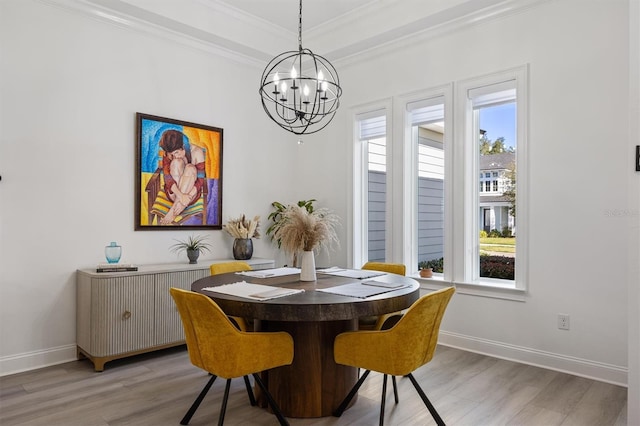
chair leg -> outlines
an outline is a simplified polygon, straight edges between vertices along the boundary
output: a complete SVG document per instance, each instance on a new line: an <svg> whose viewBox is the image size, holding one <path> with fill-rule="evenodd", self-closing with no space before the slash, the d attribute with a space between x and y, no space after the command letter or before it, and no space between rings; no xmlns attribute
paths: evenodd
<svg viewBox="0 0 640 426"><path fill-rule="evenodd" d="M436 422L438 426L445 426L445 423L439 415L434 407L425 394L412 374L411 373L407 375L411 381L429 411Z"/></svg>
<svg viewBox="0 0 640 426"><path fill-rule="evenodd" d="M217 377L217 376L211 374L211 377L198 396L181 421L180 422L181 425L188 425L191 418L196 411L205 396L213 384Z"/></svg>
<svg viewBox="0 0 640 426"><path fill-rule="evenodd" d="M244 375L246 376L243 376L245 384L249 398L251 406L255 406L256 405L256 401L254 396L248 376Z"/></svg>
<svg viewBox="0 0 640 426"><path fill-rule="evenodd" d="M225 387L224 395L220 412L219 417L218 426L222 426L224 422L224 418L225 416L228 399L231 381L231 379L227 379Z"/></svg>
<svg viewBox="0 0 640 426"><path fill-rule="evenodd" d="M397 404L399 403L398 393L397 388L396 378L393 374L392 376L392 380L394 395L396 405Z"/></svg>
<svg viewBox="0 0 640 426"><path fill-rule="evenodd" d="M381 405L379 422L379 426L383 426L384 424L384 420L385 404L386 396L387 378L387 374L383 374L383 385L382 390Z"/></svg>
<svg viewBox="0 0 640 426"><path fill-rule="evenodd" d="M271 395L266 388L263 381L262 381L257 373L252 373L253 376L256 382L264 394L267 400L278 420L281 426L289 426L288 421L284 417L279 407Z"/></svg>
<svg viewBox="0 0 640 426"><path fill-rule="evenodd" d="M364 374L359 378L357 382L345 398L337 409L333 412L333 416L338 417L342 415L349 403L355 395L360 387L363 383L366 378L370 373L370 370L366 370Z"/></svg>

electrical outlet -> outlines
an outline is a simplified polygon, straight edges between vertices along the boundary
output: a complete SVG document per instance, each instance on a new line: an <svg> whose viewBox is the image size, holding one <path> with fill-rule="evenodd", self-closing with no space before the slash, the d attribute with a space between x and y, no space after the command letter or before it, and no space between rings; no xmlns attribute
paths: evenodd
<svg viewBox="0 0 640 426"><path fill-rule="evenodd" d="M558 314L558 329L567 330L571 329L570 328L570 318L569 314Z"/></svg>

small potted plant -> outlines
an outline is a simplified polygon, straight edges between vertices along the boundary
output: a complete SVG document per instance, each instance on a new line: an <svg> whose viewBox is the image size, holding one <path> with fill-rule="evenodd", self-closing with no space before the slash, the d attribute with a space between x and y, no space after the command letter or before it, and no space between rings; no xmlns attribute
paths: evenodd
<svg viewBox="0 0 640 426"><path fill-rule="evenodd" d="M237 260L247 260L251 258L253 253L253 247L252 238L260 239L259 227L260 223L260 216L256 216L252 219L248 219L244 214L242 216L236 219L231 219L225 224L222 227L228 234L234 238L233 251L234 258Z"/></svg>
<svg viewBox="0 0 640 426"><path fill-rule="evenodd" d="M433 275L433 261L421 261L418 266L419 270L419 273L420 277L425 278L431 278Z"/></svg>
<svg viewBox="0 0 640 426"><path fill-rule="evenodd" d="M177 240L176 239L177 243L171 246L171 251L178 253L184 250L187 254L190 264L197 264L197 260L201 252L211 251L210 243L206 242L207 236L197 235L199 236L189 236L185 241Z"/></svg>
<svg viewBox="0 0 640 426"><path fill-rule="evenodd" d="M431 268L424 267L420 269L419 273L422 278L431 278L433 275L433 269Z"/></svg>

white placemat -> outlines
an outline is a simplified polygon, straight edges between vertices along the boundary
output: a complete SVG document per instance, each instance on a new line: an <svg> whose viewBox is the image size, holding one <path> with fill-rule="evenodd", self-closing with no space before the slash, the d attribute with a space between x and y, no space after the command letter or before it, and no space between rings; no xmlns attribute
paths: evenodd
<svg viewBox="0 0 640 426"><path fill-rule="evenodd" d="M270 286L250 283L244 281L212 287L206 287L201 290L220 293L255 300L267 300L304 292L302 289L294 289Z"/></svg>
<svg viewBox="0 0 640 426"><path fill-rule="evenodd" d="M324 289L315 289L317 291L335 294L344 296L360 298L365 298L384 293L396 290L398 288L388 288L362 284L364 283L351 283Z"/></svg>
<svg viewBox="0 0 640 426"><path fill-rule="evenodd" d="M266 278L282 276L300 274L300 269L296 268L288 267L282 267L280 268L268 269L253 271L248 271L238 272L235 274L256 278Z"/></svg>
<svg viewBox="0 0 640 426"><path fill-rule="evenodd" d="M318 269L317 272L319 273L350 278L361 279L366 279L384 275L386 275L386 273L378 271L366 270L358 270L342 268L334 267L323 269Z"/></svg>

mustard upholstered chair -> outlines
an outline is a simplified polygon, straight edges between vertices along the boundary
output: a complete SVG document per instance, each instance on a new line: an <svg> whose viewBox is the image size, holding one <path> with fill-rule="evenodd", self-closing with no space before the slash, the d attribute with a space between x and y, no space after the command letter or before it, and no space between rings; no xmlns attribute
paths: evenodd
<svg viewBox="0 0 640 426"><path fill-rule="evenodd" d="M252 267L247 262L241 261L232 261L228 262L216 263L210 265L210 271L211 275L216 275L225 273L238 272L251 271Z"/></svg>
<svg viewBox="0 0 640 426"><path fill-rule="evenodd" d="M398 311L377 316L359 318L359 322L358 326L359 330L378 330L391 328L402 316L402 312ZM366 262L361 269L366 270L371 270L396 274L406 276L406 265L398 263L376 262ZM396 403L398 403L398 396L397 385L395 376L392 376L392 382L394 395Z"/></svg>
<svg viewBox="0 0 640 426"><path fill-rule="evenodd" d="M455 291L452 286L421 297L413 304L396 324L388 330L344 332L338 335L334 343L334 358L336 363L366 369L364 373L334 413L337 418L341 415L366 378L372 370L384 374L379 425L383 425L386 393L387 376L408 376L426 406L438 425L445 424L411 373L431 360L435 352L441 321L448 303Z"/></svg>
<svg viewBox="0 0 640 426"><path fill-rule="evenodd" d="M210 275L216 275L226 273L238 272L251 271L252 267L246 262L242 261L233 261L229 262L225 262L212 264L210 266ZM229 316L230 320L242 331L249 331L249 328L245 319L240 317L233 316Z"/></svg>
<svg viewBox="0 0 640 426"><path fill-rule="evenodd" d="M368 262L363 265L361 269L366 270L371 270L396 274L399 275L406 275L406 265L398 263L374 262ZM401 314L399 311L378 316L370 317L364 317L359 319L359 330L380 330L382 326L388 318Z"/></svg>
<svg viewBox="0 0 640 426"><path fill-rule="evenodd" d="M252 404L256 404L246 375L251 374L262 391L281 425L289 425L280 410L257 373L277 367L291 364L293 359L293 339L287 332L242 332L235 327L217 304L206 295L171 287L170 292L178 308L183 324L189 356L192 364L210 373L211 377L181 421L181 425L187 425L218 375L227 379L218 425L223 424L229 392L231 379L245 376L245 380Z"/></svg>

